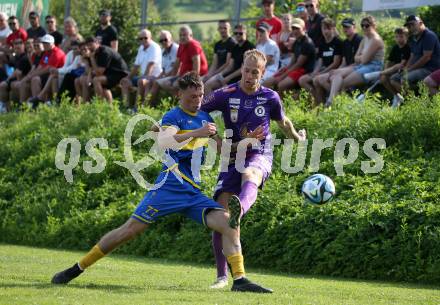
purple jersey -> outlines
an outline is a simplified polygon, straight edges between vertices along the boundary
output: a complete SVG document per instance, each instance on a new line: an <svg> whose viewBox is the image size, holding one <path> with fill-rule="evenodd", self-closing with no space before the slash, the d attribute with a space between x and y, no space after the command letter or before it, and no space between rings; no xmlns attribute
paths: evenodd
<svg viewBox="0 0 440 305"><path fill-rule="evenodd" d="M272 152L270 126L270 120L274 120L278 121L283 119L284 113L280 98L277 92L265 87L261 87L253 94L249 95L242 91L238 82L217 90L205 98L200 109L206 112L218 111L222 112L226 130L230 128L233 132L232 141L237 142L245 138L247 133L253 131L260 125L264 128L265 139L261 140L261 146L256 149L252 149L251 152L263 154L272 159Z"/></svg>

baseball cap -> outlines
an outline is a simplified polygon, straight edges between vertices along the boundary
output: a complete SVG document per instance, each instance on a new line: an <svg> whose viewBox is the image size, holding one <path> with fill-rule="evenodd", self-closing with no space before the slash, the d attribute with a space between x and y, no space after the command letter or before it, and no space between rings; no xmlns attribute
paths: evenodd
<svg viewBox="0 0 440 305"><path fill-rule="evenodd" d="M269 31L270 29L269 23L268 25L266 22L262 22L258 25L257 29L266 30L264 31Z"/></svg>
<svg viewBox="0 0 440 305"><path fill-rule="evenodd" d="M55 42L54 38L53 36L49 34L46 34L40 38L40 42L45 43L54 44Z"/></svg>
<svg viewBox="0 0 440 305"><path fill-rule="evenodd" d="M346 18L342 20L341 25L344 26L350 27L351 26L355 26L355 22L353 18Z"/></svg>
<svg viewBox="0 0 440 305"><path fill-rule="evenodd" d="M107 16L111 16L111 11L107 9L103 9L99 11L99 15L101 16L103 15Z"/></svg>
<svg viewBox="0 0 440 305"><path fill-rule="evenodd" d="M411 15L407 17L405 22L404 26L406 26L411 22L415 21L418 22L422 22L422 21L418 16L414 15Z"/></svg>
<svg viewBox="0 0 440 305"><path fill-rule="evenodd" d="M28 15L28 17L39 17L39 14L35 11L31 11Z"/></svg>
<svg viewBox="0 0 440 305"><path fill-rule="evenodd" d="M293 18L291 23L291 27L296 28L303 29L305 28L305 24L303 20L299 18Z"/></svg>

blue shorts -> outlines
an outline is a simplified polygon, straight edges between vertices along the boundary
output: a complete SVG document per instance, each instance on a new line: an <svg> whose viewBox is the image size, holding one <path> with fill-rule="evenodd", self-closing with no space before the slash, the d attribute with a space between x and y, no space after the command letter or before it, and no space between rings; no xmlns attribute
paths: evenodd
<svg viewBox="0 0 440 305"><path fill-rule="evenodd" d="M353 70L360 74L365 83L368 83L368 80L365 79L364 74L381 71L383 68L383 63L380 61L372 61L367 64L359 65L355 65Z"/></svg>
<svg viewBox="0 0 440 305"><path fill-rule="evenodd" d="M149 80L156 79L153 77L140 76L136 76L134 77L133 77L131 81L132 81L132 85L135 87L139 86L138 85L138 81L141 79L145 79Z"/></svg>
<svg viewBox="0 0 440 305"><path fill-rule="evenodd" d="M212 210L225 210L222 206L196 189L192 191L188 191L188 188L167 187L165 185L157 190L149 191L138 205L131 217L143 223L148 224L155 222L158 218L175 213L180 213L206 226L206 215Z"/></svg>

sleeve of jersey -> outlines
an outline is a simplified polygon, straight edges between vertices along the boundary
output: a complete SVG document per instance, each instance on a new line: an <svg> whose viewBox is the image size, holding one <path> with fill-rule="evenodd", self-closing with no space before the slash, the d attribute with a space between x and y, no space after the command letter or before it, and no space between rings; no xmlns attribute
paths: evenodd
<svg viewBox="0 0 440 305"><path fill-rule="evenodd" d="M284 112L281 99L280 98L277 92L273 92L271 107L270 112L270 119L277 121L278 121L282 120L284 116Z"/></svg>
<svg viewBox="0 0 440 305"><path fill-rule="evenodd" d="M222 105L224 104L224 100L226 99L223 89L219 89L204 97L201 107L201 110L206 112L209 113L217 110L218 111L223 111L223 109Z"/></svg>
<svg viewBox="0 0 440 305"><path fill-rule="evenodd" d="M161 121L161 127L166 128L171 126L177 129L178 130L180 130L180 127L178 123L178 120L174 112L172 111L168 111L163 117Z"/></svg>

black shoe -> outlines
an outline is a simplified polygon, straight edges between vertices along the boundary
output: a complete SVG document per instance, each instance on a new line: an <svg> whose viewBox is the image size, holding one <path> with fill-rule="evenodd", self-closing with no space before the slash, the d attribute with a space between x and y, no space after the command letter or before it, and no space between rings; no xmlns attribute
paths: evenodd
<svg viewBox="0 0 440 305"><path fill-rule="evenodd" d="M257 284L252 282L246 278L240 278L242 279L234 280L233 285L231 289L231 291L245 292L262 293L273 293L273 289L265 288Z"/></svg>
<svg viewBox="0 0 440 305"><path fill-rule="evenodd" d="M229 226L234 229L236 229L239 227L242 214L242 208L240 200L236 195L232 195L232 196L228 203L229 213Z"/></svg>
<svg viewBox="0 0 440 305"><path fill-rule="evenodd" d="M57 284L66 284L72 280L77 277L84 271L80 269L77 263L76 262L73 266L65 270L55 274L52 279L50 283Z"/></svg>

